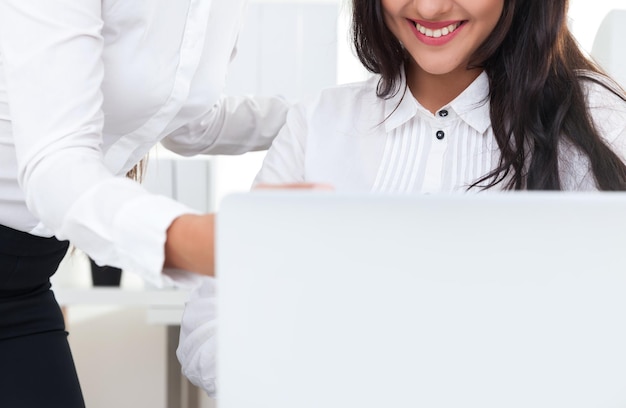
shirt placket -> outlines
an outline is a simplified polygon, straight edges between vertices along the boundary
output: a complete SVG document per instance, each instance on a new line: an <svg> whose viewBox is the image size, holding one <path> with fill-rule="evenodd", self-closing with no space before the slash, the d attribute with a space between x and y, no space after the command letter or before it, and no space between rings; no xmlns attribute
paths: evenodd
<svg viewBox="0 0 626 408"><path fill-rule="evenodd" d="M423 193L436 193L442 190L444 158L448 147L448 140L450 128L448 118L450 112L446 109L442 109L436 113L435 118L429 121L429 130L426 136L432 138L432 142L430 152L428 156L424 174Z"/></svg>

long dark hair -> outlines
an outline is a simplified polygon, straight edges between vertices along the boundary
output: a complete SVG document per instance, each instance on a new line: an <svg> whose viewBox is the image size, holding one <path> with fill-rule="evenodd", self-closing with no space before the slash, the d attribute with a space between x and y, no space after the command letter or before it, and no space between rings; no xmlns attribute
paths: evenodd
<svg viewBox="0 0 626 408"><path fill-rule="evenodd" d="M581 52L567 25L568 0L504 0L504 10L493 32L475 53L469 67L483 67L488 76L490 85L490 112L492 128L501 153L497 167L469 187L490 188L503 182L505 189L562 190L559 174L559 147L562 142L567 142L588 157L595 182L600 190L626 190L626 165L601 137L592 120L586 101L583 80L596 82L624 99L623 91ZM400 91L400 74L409 57L399 42L386 26L380 0L353 0L353 41L358 57L368 70L381 76L377 91L379 97L386 98Z"/></svg>

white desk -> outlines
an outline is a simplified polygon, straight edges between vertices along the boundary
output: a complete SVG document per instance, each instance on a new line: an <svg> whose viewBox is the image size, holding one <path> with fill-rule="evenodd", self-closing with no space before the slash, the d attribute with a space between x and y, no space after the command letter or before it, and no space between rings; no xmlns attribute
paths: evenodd
<svg viewBox="0 0 626 408"><path fill-rule="evenodd" d="M55 288L54 291L59 304L67 306L76 305L107 305L133 307L147 307L147 323L179 326L185 303L189 295L189 291L177 289L139 289L101 288Z"/></svg>
<svg viewBox="0 0 626 408"><path fill-rule="evenodd" d="M106 305L126 307L147 307L146 320L148 324L158 324L167 326L166 352L167 358L167 386L166 399L168 407L176 407L197 408L199 403L197 389L182 376L180 365L175 354L178 343L181 319L185 303L189 295L188 291L177 289L131 289L109 288L59 288L55 287L54 291L59 304L63 306L82 305L88 305L101 306Z"/></svg>

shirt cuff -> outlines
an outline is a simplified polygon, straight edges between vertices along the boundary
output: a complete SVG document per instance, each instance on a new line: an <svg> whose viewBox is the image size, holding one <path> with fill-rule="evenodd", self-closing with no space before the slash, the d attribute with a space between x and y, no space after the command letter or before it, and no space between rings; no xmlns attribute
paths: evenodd
<svg viewBox="0 0 626 408"><path fill-rule="evenodd" d="M166 197L149 194L136 198L126 205L116 218L114 230L118 233L119 244L117 245L121 262L125 269L139 274L148 284L158 288L171 285L188 287L195 286L196 282L195 273L177 270L168 270L168 275L162 274L165 257L165 245L167 229L176 218L184 214L199 213L184 205Z"/></svg>

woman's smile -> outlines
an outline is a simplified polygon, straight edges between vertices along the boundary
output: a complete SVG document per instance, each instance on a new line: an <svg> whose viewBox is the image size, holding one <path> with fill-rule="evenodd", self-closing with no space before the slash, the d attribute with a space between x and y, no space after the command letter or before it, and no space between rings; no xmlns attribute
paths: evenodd
<svg viewBox="0 0 626 408"><path fill-rule="evenodd" d="M407 20L410 26L417 39L427 45L438 46L443 45L452 40L463 27L465 21L450 21L436 22L416 21L408 19Z"/></svg>

